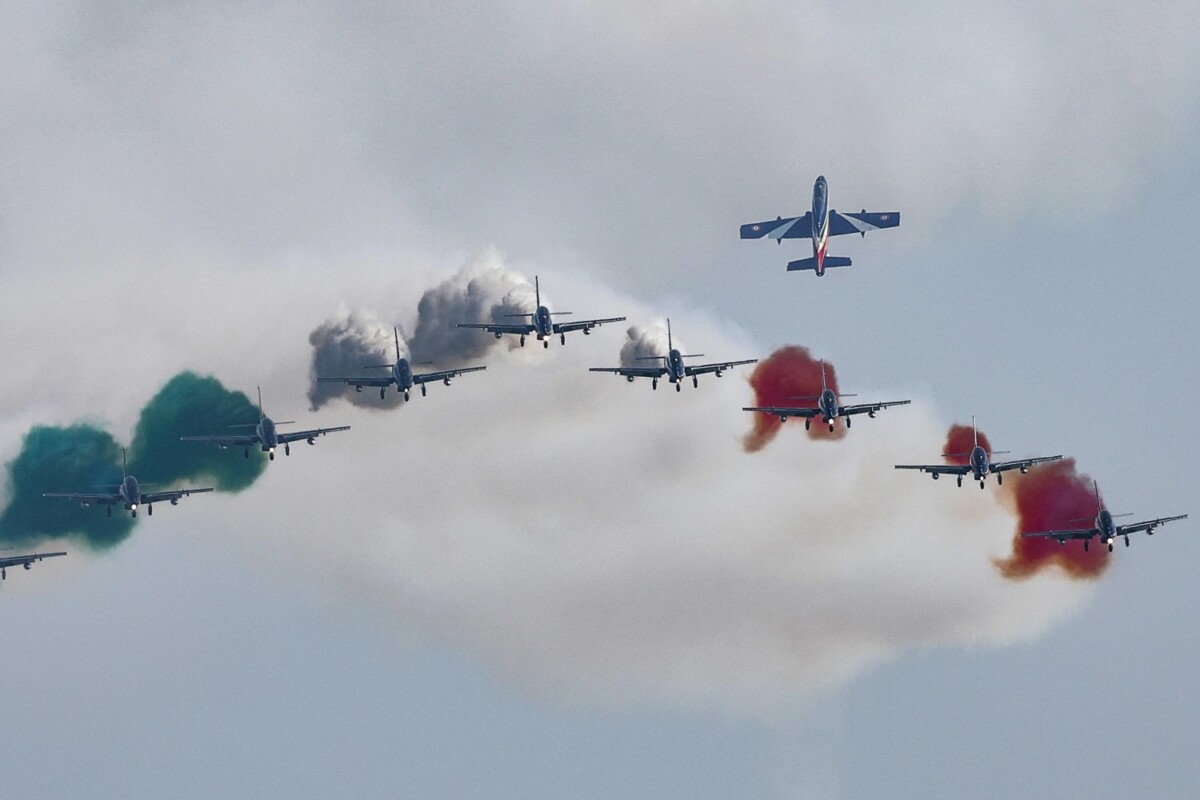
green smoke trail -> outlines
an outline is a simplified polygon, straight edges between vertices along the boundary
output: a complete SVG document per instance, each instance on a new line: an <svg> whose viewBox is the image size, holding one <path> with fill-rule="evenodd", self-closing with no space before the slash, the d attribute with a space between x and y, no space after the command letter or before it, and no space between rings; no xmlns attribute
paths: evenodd
<svg viewBox="0 0 1200 800"><path fill-rule="evenodd" d="M109 433L86 424L78 424L68 427L35 426L26 436L20 454L8 466L8 481L11 500L0 517L0 542L22 547L32 546L45 539L73 536L94 549L108 548L127 538L135 522L128 515L118 514L110 517L96 508L83 508L79 504L60 499L41 497L45 491L103 492L121 481L120 448Z"/></svg>
<svg viewBox="0 0 1200 800"><path fill-rule="evenodd" d="M108 516L102 507L85 508L68 500L42 497L43 492L102 492L115 489L121 478L121 449L111 434L92 425L80 423L69 427L36 426L27 433L18 456L7 465L9 502L0 515L0 545L31 547L46 539L71 538L93 549L108 549L129 536L136 522L126 512ZM184 372L171 379L144 407L137 423L130 452L129 472L157 490L209 481L220 491L238 492L250 486L265 469L266 459L257 451L248 459L198 444L178 441L181 435L214 433L228 429L228 425L258 422L258 411L245 394L225 389L217 379Z"/></svg>
<svg viewBox="0 0 1200 800"><path fill-rule="evenodd" d="M164 486L187 480L211 480L219 491L238 492L247 488L264 472L266 461L261 452L254 450L250 459L235 457L210 445L180 441L180 436L214 434L229 432L229 425L254 424L259 420L258 410L244 393L225 389L215 378L183 372L171 379L145 407L135 428L130 453L131 473Z"/></svg>

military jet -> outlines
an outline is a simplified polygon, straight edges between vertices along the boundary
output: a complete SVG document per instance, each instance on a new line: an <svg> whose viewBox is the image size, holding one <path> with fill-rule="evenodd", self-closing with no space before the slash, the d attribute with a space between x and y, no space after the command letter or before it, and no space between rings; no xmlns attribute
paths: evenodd
<svg viewBox="0 0 1200 800"><path fill-rule="evenodd" d="M54 552L52 553L35 553L16 556L0 556L0 580L6 579L6 575L7 569L12 567L21 566L26 570L31 569L32 563L51 557L64 556L68 554L65 552Z"/></svg>
<svg viewBox="0 0 1200 800"><path fill-rule="evenodd" d="M315 438L330 433L349 430L351 426L345 426L281 433L277 429L278 425L294 424L294 421L274 421L263 413L260 387L258 397L259 422L229 426L235 428L254 428L253 432L245 434L191 436L180 437L182 441L197 441L214 443L221 449L227 449L232 446L243 446L245 457L249 458L252 447L258 446L273 461L275 457L275 450L282 444L286 455L290 455L290 442L306 440L309 445L315 445Z"/></svg>
<svg viewBox="0 0 1200 800"><path fill-rule="evenodd" d="M1129 534L1144 531L1149 535L1153 535L1155 528L1168 522L1186 519L1188 514L1160 518L1124 525L1115 525L1114 518L1124 516L1131 516L1131 514L1114 515L1103 507L1098 490L1098 485L1094 482L1097 511L1091 528L1021 533L1022 538L1054 538L1061 544L1065 544L1067 540L1082 539L1086 551L1092 538L1098 537L1107 545L1109 552L1113 552L1113 540L1117 537L1123 537L1125 545L1129 546Z"/></svg>
<svg viewBox="0 0 1200 800"><path fill-rule="evenodd" d="M574 312L551 312L540 300L540 289L537 276L535 276L535 294L537 306L536 311L531 314L509 314L505 316L527 318L528 322L516 323L459 323L456 327L480 329L493 333L498 340L505 334L519 335L520 345L524 346L527 335L534 334L537 340L542 341L544 348L548 348L550 338L554 335L559 335L561 344L565 345L565 333L581 329L585 335L590 334L592 328L607 323L625 321L625 316L618 317L575 321L559 323L552 320L552 316L568 315Z"/></svg>
<svg viewBox="0 0 1200 800"><path fill-rule="evenodd" d="M719 362L694 366L685 365L683 359L703 357L703 354L682 354L673 345L669 318L667 322L668 338L668 354L664 356L655 356L639 357L638 360L661 361L657 366L638 367L590 368L590 371L615 373L623 376L631 383L637 378L649 378L652 382L652 388L656 390L659 379L665 376L669 382L675 384L676 392L681 391L682 383L686 377L692 377L693 387L698 387L698 375L708 373L713 373L720 378L724 370L740 365L756 363L759 359Z"/></svg>
<svg viewBox="0 0 1200 800"><path fill-rule="evenodd" d="M122 463L123 477L121 483L113 486L114 491L103 493L60 493L56 492L44 493L44 497L64 498L78 501L84 508L94 504L105 505L108 516L112 516L113 505L121 505L131 512L131 516L136 518L139 506L146 506L147 514L152 515L154 502L168 501L176 506L180 498L193 494L210 492L214 491L213 487L180 489L146 493L141 490L147 485L140 484L134 476L128 474L126 459L126 451L122 447Z"/></svg>
<svg viewBox="0 0 1200 800"><path fill-rule="evenodd" d="M426 396L426 383L440 381L449 386L451 379L467 373L485 370L486 366L471 367L425 373L413 373L412 364L407 358L402 357L398 337L398 329L394 327L394 333L397 358L395 364L367 365L362 369L389 369L392 374L379 377L343 378L319 377L317 382L339 382L355 386L356 391L361 392L363 386L379 387L381 401L386 397L386 388L394 384L403 395L406 402L410 399L410 391L414 385L419 386L422 396Z"/></svg>
<svg viewBox="0 0 1200 800"><path fill-rule="evenodd" d="M816 396L797 397L793 399L817 399L817 405L797 407L784 406L770 407L744 407L743 410L761 412L779 416L780 421L784 423L789 416L800 416L805 418L805 430L810 429L813 418L819 416L829 427L831 433L835 427L835 420L840 417L844 418L848 429L851 425L851 420L854 415L866 413L872 419L879 410L892 406L910 404L910 400L892 401L852 405L846 406L839 403L840 397L853 397L857 395L836 393L827 387L824 362L821 361L822 392Z"/></svg>
<svg viewBox="0 0 1200 800"><path fill-rule="evenodd" d="M817 276L822 276L826 268L851 266L851 258L827 256L826 252L829 236L859 233L864 237L868 231L899 226L900 212L867 212L864 208L861 212L843 214L828 208L828 185L824 176L818 176L814 186L811 211L800 217L786 218L778 217L773 221L751 223L740 226L741 239L774 238L780 245L784 238L811 238L813 257L789 262L787 271L814 270Z"/></svg>
<svg viewBox="0 0 1200 800"><path fill-rule="evenodd" d="M1062 455L996 462L990 460L993 455L1006 454L1010 451L989 451L979 444L978 435L974 416L972 422L974 445L969 453L945 454L945 457L968 458L968 464L910 465L895 465L896 469L917 470L931 474L933 479L937 480L941 474L953 474L957 476L957 486L962 486L964 476L971 473L983 489L985 484L985 477L989 474L994 474L998 484L1002 484L1004 472L1016 469L1022 474L1026 474L1031 466L1041 463L1062 459Z"/></svg>

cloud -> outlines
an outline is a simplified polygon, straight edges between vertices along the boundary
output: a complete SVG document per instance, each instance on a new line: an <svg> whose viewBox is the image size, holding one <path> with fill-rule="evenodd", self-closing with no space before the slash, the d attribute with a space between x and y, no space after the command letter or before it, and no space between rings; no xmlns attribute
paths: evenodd
<svg viewBox="0 0 1200 800"><path fill-rule="evenodd" d="M7 466L7 502L0 517L0 542L26 546L57 538L73 538L94 549L107 549L121 542L133 531L134 520L123 513L99 513L100 503L88 508L64 499L43 497L44 492L99 493L114 491L122 479L121 449L114 436L96 425L79 423L64 427L37 424L23 438L19 454ZM143 480L143 491L158 491L199 479L212 479L219 491L238 492L250 486L263 470L265 462L260 453L249 459L236 458L178 439L182 435L210 433L226 429L231 424L258 422L258 412L243 393L227 391L216 379L185 372L174 377L141 409L129 455L129 473Z"/></svg>
<svg viewBox="0 0 1200 800"><path fill-rule="evenodd" d="M339 583L538 685L606 699L648 697L686 702L817 692L911 647L998 645L1035 636L1078 606L1088 590L1048 574L1014 585L997 573L992 560L1008 551L1016 521L1010 508L992 493L944 492L914 483L891 466L939 447L946 427L928 404L915 403L900 417L881 418L833 444L785 434L753 456L742 450L747 418L739 409L754 399L746 377L732 374L681 394L640 391L586 372L657 329L633 325L622 344L604 329L574 348L497 348L489 354L489 379L411 405L402 433L383 416L347 409L353 435L289 470L288 481L265 484L245 499L277 510L270 531L253 531L334 576ZM739 353L747 346L723 321L690 315L688 332L709 351ZM623 308L634 318L658 317L660 311L607 290L588 287L587 304ZM334 503L307 500L331 495L330 476L338 476ZM302 356L294 353L281 365L304 371ZM561 289L574 293L582 284L563 278ZM227 520L235 529L246 524L241 513Z"/></svg>

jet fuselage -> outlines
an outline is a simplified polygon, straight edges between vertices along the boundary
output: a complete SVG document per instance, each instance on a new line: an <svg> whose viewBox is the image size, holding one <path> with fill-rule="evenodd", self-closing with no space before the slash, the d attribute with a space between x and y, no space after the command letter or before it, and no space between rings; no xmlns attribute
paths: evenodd
<svg viewBox="0 0 1200 800"><path fill-rule="evenodd" d="M543 305L539 305L534 314L532 320L535 329L536 339L541 340L550 336L553 334L553 324L550 313L547 307Z"/></svg>
<svg viewBox="0 0 1200 800"><path fill-rule="evenodd" d="M983 480L990 470L989 459L987 451L981 445L975 445L970 454L970 465L976 480Z"/></svg>
<svg viewBox="0 0 1200 800"><path fill-rule="evenodd" d="M393 378L399 391L407 392L414 386L413 372L409 361L405 358L399 358L392 368Z"/></svg>
<svg viewBox="0 0 1200 800"><path fill-rule="evenodd" d="M684 380L686 374L686 370L682 355L679 350L673 348L669 352L666 362L666 367L668 371L668 380L673 383Z"/></svg>
<svg viewBox="0 0 1200 800"><path fill-rule="evenodd" d="M127 509L135 509L141 501L141 495L139 483L134 476L128 475L127 474L119 488L119 493L124 501Z"/></svg>
<svg viewBox="0 0 1200 800"><path fill-rule="evenodd" d="M811 239L816 267L815 272L819 276L824 274L824 261L826 253L829 233L828 218L828 189L826 179L822 176L818 176L813 191L811 218L812 232Z"/></svg>
<svg viewBox="0 0 1200 800"><path fill-rule="evenodd" d="M263 451L268 452L272 451L278 447L278 435L274 421L268 417L264 416L257 425L256 429Z"/></svg>
<svg viewBox="0 0 1200 800"><path fill-rule="evenodd" d="M839 408L836 394L830 388L824 388L818 399L818 404L821 410L824 422L828 423L839 416Z"/></svg>

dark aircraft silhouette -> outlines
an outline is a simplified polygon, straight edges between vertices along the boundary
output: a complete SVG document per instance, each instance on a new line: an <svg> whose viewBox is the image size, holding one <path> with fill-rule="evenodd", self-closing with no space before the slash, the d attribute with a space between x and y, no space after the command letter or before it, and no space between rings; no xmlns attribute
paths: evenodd
<svg viewBox="0 0 1200 800"><path fill-rule="evenodd" d="M426 396L426 383L440 381L449 386L452 378L471 372L486 370L486 366L470 367L424 373L413 373L412 364L407 358L402 357L398 337L398 329L394 328L395 343L397 358L395 364L367 365L362 369L389 369L391 374L380 377L343 378L325 377L317 378L318 382L339 382L355 386L356 391L361 391L363 386L379 387L381 400L385 398L387 386L395 385L398 391L403 393L405 401L410 400L410 390L415 386L419 386L422 396Z"/></svg>
<svg viewBox="0 0 1200 800"><path fill-rule="evenodd" d="M143 485L133 476L128 474L125 449L122 448L122 463L123 477L121 483L113 486L114 491L103 493L60 493L56 492L44 493L43 497L52 497L76 500L85 508L93 504L106 505L108 516L112 516L113 505L120 505L131 512L131 516L136 518L138 507L145 504L148 516L153 514L153 503L165 500L176 506L180 498L196 493L213 492L213 487L181 489L146 493L142 491Z"/></svg>
<svg viewBox="0 0 1200 800"><path fill-rule="evenodd" d="M854 415L865 413L873 419L879 410L892 406L910 404L910 400L892 401L851 405L847 406L839 404L839 398L857 396L853 394L841 394L833 392L826 384L824 362L821 361L822 392L816 396L802 396L794 399L817 399L817 406L792 407L788 406L756 407L743 407L744 411L762 412L778 416L782 423L790 416L800 416L805 418L805 430L810 429L812 419L819 416L829 427L830 433L834 430L836 418L843 417L848 429L851 425L851 420Z"/></svg>
<svg viewBox="0 0 1200 800"><path fill-rule="evenodd" d="M941 474L953 474L957 476L957 484L961 488L965 474L972 473L983 489L985 477L989 474L994 474L998 484L1002 484L1003 472L1017 469L1023 474L1027 473L1029 467L1035 464L1062 459L1062 455L998 462L990 461L992 455L1005 454L1009 451L996 451L990 452L980 445L974 417L972 423L974 445L970 453L953 454L945 454L946 457L968 457L968 463L957 465L946 464L932 465L895 465L896 469L917 470L931 474L933 479L937 480Z"/></svg>
<svg viewBox="0 0 1200 800"><path fill-rule="evenodd" d="M286 455L290 455L290 443L299 440L307 440L308 444L315 445L315 438L329 433L349 430L351 426L345 426L281 433L277 429L277 425L294 424L294 421L275 421L264 415L260 388L258 394L260 418L259 422L229 426L237 428L249 427L254 429L254 433L246 434L194 436L180 437L182 441L198 441L214 443L221 449L227 449L232 446L243 446L245 450L245 457L249 458L251 448L257 446L267 453L270 460L274 461L275 451L282 444Z"/></svg>
<svg viewBox="0 0 1200 800"><path fill-rule="evenodd" d="M693 387L698 387L698 374L713 373L720 378L724 370L740 365L756 363L758 359L720 362L694 366L686 365L682 359L700 357L704 354L681 354L679 350L673 347L669 318L667 322L668 340L668 355L639 357L638 360L661 361L660 365L653 367L590 368L590 371L615 373L624 376L631 383L636 378L651 378L652 388L656 390L659 379L665 376L669 382L675 384L677 392L681 390L682 381L687 377L692 377Z"/></svg>
<svg viewBox="0 0 1200 800"><path fill-rule="evenodd" d="M543 342L544 349L549 347L549 339L554 335L559 335L561 344L565 345L565 333L576 330L582 330L585 335L590 334L591 329L606 323L625 321L625 316L610 318L583 320L560 323L552 321L552 316L561 315L568 315L573 312L551 312L540 300L540 289L537 276L535 276L535 294L537 306L536 311L531 314L510 314L505 316L528 318L528 322L518 323L459 323L456 327L480 329L493 333L497 339L506 334L519 335L520 345L524 346L527 334L535 334L537 339Z"/></svg>
<svg viewBox="0 0 1200 800"><path fill-rule="evenodd" d="M1168 522L1186 519L1188 514L1160 518L1124 525L1117 525L1114 521L1114 517L1129 516L1129 514L1113 515L1103 507L1098 490L1098 485L1094 482L1097 511L1092 528L1058 530L1022 533L1022 538L1052 538L1064 545L1067 540L1082 539L1086 551L1092 538L1099 537L1102 543L1106 544L1110 553L1113 549L1113 540L1117 537L1123 537L1125 545L1129 546L1129 534L1143 531L1152 536L1155 528Z"/></svg>

